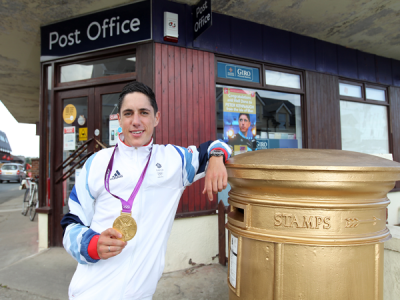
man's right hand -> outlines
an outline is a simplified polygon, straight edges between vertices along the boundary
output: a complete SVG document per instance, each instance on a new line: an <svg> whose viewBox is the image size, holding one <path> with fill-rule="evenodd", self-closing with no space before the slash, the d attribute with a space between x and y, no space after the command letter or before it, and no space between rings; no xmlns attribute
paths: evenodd
<svg viewBox="0 0 400 300"><path fill-rule="evenodd" d="M112 228L109 228L101 233L97 244L97 250L98 254L101 259L107 259L116 255L120 254L127 244L128 243L117 239L122 237L122 234L120 233L116 230Z"/></svg>

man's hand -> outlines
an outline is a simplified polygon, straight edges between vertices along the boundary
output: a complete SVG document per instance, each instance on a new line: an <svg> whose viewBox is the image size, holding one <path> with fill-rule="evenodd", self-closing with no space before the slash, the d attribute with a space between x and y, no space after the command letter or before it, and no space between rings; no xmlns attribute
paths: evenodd
<svg viewBox="0 0 400 300"><path fill-rule="evenodd" d="M98 254L101 259L107 259L114 256L118 255L124 249L127 244L128 243L117 239L122 237L122 234L120 233L116 230L112 228L109 228L101 233L97 244L97 250Z"/></svg>
<svg viewBox="0 0 400 300"><path fill-rule="evenodd" d="M213 201L213 193L216 194L221 191L227 187L227 177L228 179L226 168L223 161L223 157L221 155L220 157L212 156L209 160L205 178L205 185L204 189L202 193L207 194L210 201Z"/></svg>

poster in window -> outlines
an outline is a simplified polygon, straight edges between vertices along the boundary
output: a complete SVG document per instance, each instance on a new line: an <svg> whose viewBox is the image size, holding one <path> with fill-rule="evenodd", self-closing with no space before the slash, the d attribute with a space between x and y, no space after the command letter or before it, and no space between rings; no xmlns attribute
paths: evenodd
<svg viewBox="0 0 400 300"><path fill-rule="evenodd" d="M257 144L255 139L256 135L256 100L255 91L237 88L230 88L224 87L223 92L223 109L224 131L224 139L232 149L232 154L236 155L250 151L255 151L257 148Z"/></svg>
<svg viewBox="0 0 400 300"><path fill-rule="evenodd" d="M111 116L110 114L109 125L109 145L112 146L116 145L118 136L118 126L119 128L118 115L116 114L112 114Z"/></svg>

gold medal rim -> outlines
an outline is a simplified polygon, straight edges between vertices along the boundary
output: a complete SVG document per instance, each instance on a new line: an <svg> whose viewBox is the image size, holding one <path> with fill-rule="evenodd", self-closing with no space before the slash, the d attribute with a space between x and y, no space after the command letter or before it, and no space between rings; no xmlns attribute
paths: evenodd
<svg viewBox="0 0 400 300"><path fill-rule="evenodd" d="M122 234L122 238L119 239L126 242L132 239L136 235L137 231L137 224L134 218L130 215L126 215L121 215L116 218L113 223L113 228ZM123 217L128 217L133 220L133 225L131 226L135 228L135 232L131 238L127 239L124 234L117 229L116 226L115 226L118 219L122 218Z"/></svg>

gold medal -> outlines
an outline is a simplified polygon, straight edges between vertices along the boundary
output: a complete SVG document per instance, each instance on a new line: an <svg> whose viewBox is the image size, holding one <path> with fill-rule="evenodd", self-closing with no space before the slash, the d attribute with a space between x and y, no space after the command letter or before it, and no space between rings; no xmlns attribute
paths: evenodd
<svg viewBox="0 0 400 300"><path fill-rule="evenodd" d="M132 217L130 213L122 213L122 211L120 216L116 218L113 224L113 228L115 229L122 234L122 238L118 239L124 241L128 241L132 239L136 234L137 230L137 225L136 221Z"/></svg>

